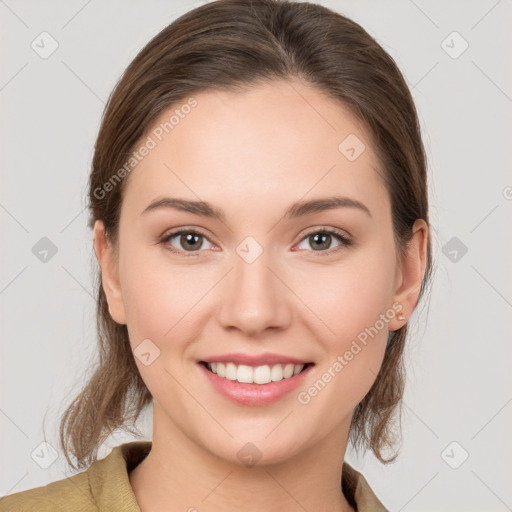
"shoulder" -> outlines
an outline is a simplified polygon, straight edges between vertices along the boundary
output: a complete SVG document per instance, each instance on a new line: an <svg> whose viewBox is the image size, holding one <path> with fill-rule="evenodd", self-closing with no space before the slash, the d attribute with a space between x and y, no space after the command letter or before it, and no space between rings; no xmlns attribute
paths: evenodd
<svg viewBox="0 0 512 512"><path fill-rule="evenodd" d="M90 491L87 471L53 482L47 485L16 493L0 498L0 512L57 512L71 510L78 512L94 511L98 510Z"/></svg>
<svg viewBox="0 0 512 512"><path fill-rule="evenodd" d="M344 461L342 473L342 490L347 499L357 512L389 512L376 495L363 475L353 467Z"/></svg>
<svg viewBox="0 0 512 512"><path fill-rule="evenodd" d="M129 481L129 471L139 463L150 451L152 443L145 441L135 441L115 447L108 456L95 462L85 471L51 483L47 485L16 493L0 498L0 512L92 512L107 511L140 512L137 502Z"/></svg>

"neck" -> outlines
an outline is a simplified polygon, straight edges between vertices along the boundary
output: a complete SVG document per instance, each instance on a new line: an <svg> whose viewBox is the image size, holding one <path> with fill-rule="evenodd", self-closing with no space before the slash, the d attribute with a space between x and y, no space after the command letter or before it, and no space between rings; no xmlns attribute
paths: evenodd
<svg viewBox="0 0 512 512"><path fill-rule="evenodd" d="M348 512L354 512L341 490L342 467L348 438L349 421L320 442L282 461L269 464L248 466L220 458L187 436L172 421L162 421L163 412L154 404L154 427L152 449L148 455L129 475L129 479L142 512L157 512L171 510L182 510L192 512L199 512L206 509L212 512L240 509L249 512L269 511L282 512L295 511L299 508L306 510Z"/></svg>

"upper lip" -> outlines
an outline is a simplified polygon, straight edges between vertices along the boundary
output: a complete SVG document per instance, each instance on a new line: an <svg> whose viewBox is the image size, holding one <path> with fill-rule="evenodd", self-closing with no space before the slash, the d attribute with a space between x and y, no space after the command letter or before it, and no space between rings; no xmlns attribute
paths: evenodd
<svg viewBox="0 0 512 512"><path fill-rule="evenodd" d="M278 364L292 364L297 365L311 363L311 361L304 360L289 356L279 354L267 353L256 355L252 355L240 353L232 353L230 354L226 354L208 357L200 361L205 362L221 362L225 363L230 362L239 365L241 364L251 366L271 365Z"/></svg>

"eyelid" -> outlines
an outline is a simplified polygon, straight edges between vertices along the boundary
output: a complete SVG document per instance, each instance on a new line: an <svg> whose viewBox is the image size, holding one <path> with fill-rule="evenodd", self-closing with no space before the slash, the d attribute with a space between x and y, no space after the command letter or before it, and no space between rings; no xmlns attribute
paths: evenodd
<svg viewBox="0 0 512 512"><path fill-rule="evenodd" d="M341 250L350 246L353 245L353 238L349 233L344 230L330 226L317 226L301 234L300 240L296 245L301 243L311 235L319 233L327 234L336 238L340 244L339 246L322 251L318 251L308 250L308 252L314 255L314 257L330 256L337 253Z"/></svg>
<svg viewBox="0 0 512 512"><path fill-rule="evenodd" d="M309 228L300 235L300 242L306 237L312 234L322 232L333 233L343 237L343 238L352 240L352 235L347 231L333 226L321 225L311 228Z"/></svg>
<svg viewBox="0 0 512 512"><path fill-rule="evenodd" d="M188 233L193 233L198 234L205 237L211 242L209 235L202 231L201 228L191 227L183 226L185 227L181 227L167 230L160 238L163 239L167 239L175 236L179 234Z"/></svg>
<svg viewBox="0 0 512 512"><path fill-rule="evenodd" d="M318 226L313 228L309 228L306 232L301 233L299 241L294 246L301 243L309 236L319 233L328 234L335 237L339 237L340 246L322 251L309 251L317 256L330 255L336 252L342 248L350 246L353 242L352 237L347 231L330 226ZM204 233L198 228L193 228L181 227L174 230L170 230L160 237L160 243L166 245L169 240L179 235L186 233L199 235L205 238L210 244L215 245L212 241L209 236ZM168 245L167 249L172 252L188 257L198 256L204 250L192 251L184 251Z"/></svg>

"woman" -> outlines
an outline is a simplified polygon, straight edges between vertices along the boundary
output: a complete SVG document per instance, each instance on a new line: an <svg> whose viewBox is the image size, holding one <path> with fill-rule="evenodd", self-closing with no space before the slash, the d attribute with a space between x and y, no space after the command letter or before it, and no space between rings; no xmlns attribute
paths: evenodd
<svg viewBox="0 0 512 512"><path fill-rule="evenodd" d="M370 511L386 509L362 475L343 460L349 441L356 450L369 449L384 463L393 461L398 452L386 458L383 451L393 449L399 437L394 423L404 388L403 354L408 321L428 283L431 261L425 155L416 110L406 83L392 58L358 24L318 4L265 1L220 0L190 11L160 32L132 61L108 101L97 140L90 179L91 224L99 270L97 310L100 346L99 364L83 392L72 403L61 420L61 442L67 460L86 471L43 487L14 494L0 501L0 510L106 510L141 511L188 510ZM153 405L153 441L136 441L118 446L104 460L97 460L97 450L113 430L127 427L149 404Z"/></svg>

